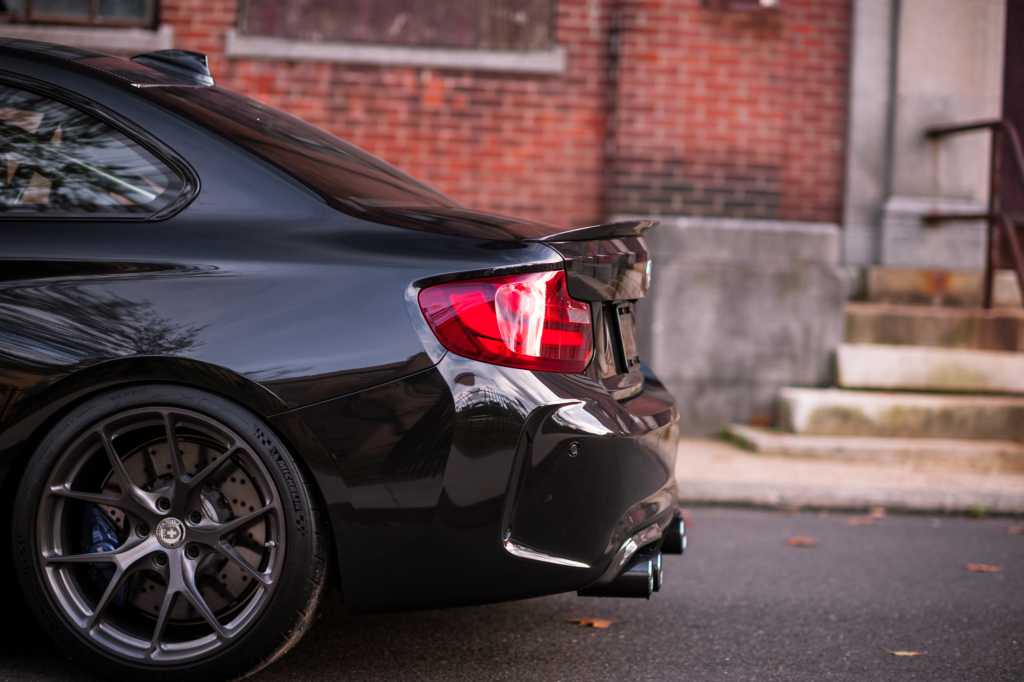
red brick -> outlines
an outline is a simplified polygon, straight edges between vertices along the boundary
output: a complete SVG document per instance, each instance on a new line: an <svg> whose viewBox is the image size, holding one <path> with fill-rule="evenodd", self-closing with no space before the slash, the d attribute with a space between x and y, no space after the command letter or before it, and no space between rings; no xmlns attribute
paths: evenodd
<svg viewBox="0 0 1024 682"><path fill-rule="evenodd" d="M177 47L207 52L217 82L285 109L380 156L472 207L570 226L599 222L605 212L674 213L835 221L839 218L845 112L850 0L785 0L781 12L753 13L707 9L700 0L618 0L624 24L616 114L616 158L606 158L607 42L612 0L558 0L556 38L568 53L568 72L561 77L331 64L229 60L224 54L224 34L236 26L236 0L162 0L161 19L175 27Z"/></svg>

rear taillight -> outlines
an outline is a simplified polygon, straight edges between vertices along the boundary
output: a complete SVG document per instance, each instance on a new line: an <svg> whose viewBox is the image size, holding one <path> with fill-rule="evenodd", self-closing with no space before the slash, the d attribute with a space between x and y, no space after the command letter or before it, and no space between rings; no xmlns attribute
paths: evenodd
<svg viewBox="0 0 1024 682"><path fill-rule="evenodd" d="M459 355L496 364L521 368L560 372L581 372L587 367L593 352L593 339L589 304L569 298L563 271L549 271L440 284L425 289L419 293L419 304L435 335L446 348Z"/></svg>

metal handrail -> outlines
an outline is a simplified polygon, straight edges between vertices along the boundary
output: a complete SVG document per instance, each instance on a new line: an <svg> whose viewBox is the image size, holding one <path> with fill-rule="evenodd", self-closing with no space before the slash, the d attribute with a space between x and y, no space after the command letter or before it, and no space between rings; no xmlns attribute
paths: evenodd
<svg viewBox="0 0 1024 682"><path fill-rule="evenodd" d="M988 222L984 294L983 306L991 309L996 250L998 246L997 234L1001 229L1005 234L1021 293L1024 298L1024 258L1016 231L1016 223L1008 213L1001 210L1000 192L1004 135L1009 141L1022 193L1024 193L1024 151L1019 134L1012 122L1003 119L931 127L926 132L927 137L935 139L948 135L987 129L992 131L991 171L988 213L980 214L946 213L934 212L925 216L925 221L931 224L949 220L984 219Z"/></svg>

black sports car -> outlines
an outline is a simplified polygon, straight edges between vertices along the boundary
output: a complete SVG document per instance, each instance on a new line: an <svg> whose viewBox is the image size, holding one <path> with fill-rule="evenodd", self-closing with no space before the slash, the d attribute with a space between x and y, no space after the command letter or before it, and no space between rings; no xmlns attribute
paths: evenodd
<svg viewBox="0 0 1024 682"><path fill-rule="evenodd" d="M686 539L676 504L677 412L672 397L636 355L633 307L649 288L648 221L624 222L568 231L473 211L323 130L214 84L202 55L174 50L123 58L41 43L0 39L0 528L10 533L11 557L1 557L42 626L66 651L109 675L133 679L228 678L271 663L303 635L328 589L337 585L352 613L467 605L571 591L584 595L649 597L661 584L661 553L682 553Z"/></svg>

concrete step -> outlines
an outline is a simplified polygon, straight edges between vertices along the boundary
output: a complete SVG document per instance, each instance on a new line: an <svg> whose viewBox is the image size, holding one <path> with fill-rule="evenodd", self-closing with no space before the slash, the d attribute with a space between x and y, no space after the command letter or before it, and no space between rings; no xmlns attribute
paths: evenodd
<svg viewBox="0 0 1024 682"><path fill-rule="evenodd" d="M994 309L899 305L883 303L849 303L846 307L846 324L845 339L847 343L887 344L1014 351L1024 351L1024 308L1008 308Z"/></svg>
<svg viewBox="0 0 1024 682"><path fill-rule="evenodd" d="M953 469L992 473L1024 473L1024 444L1006 441L908 438L853 437L809 435L776 432L761 428L742 425L730 425L726 431L729 436L747 450L764 455L890 465L910 465L931 469Z"/></svg>
<svg viewBox="0 0 1024 682"><path fill-rule="evenodd" d="M868 301L902 304L914 304L979 307L982 303L984 276L983 271L936 271L878 266L870 268L867 273L866 289ZM1022 307L1022 300L1015 273L1010 270L997 270L995 274L993 304L997 307Z"/></svg>
<svg viewBox="0 0 1024 682"><path fill-rule="evenodd" d="M837 352L838 382L842 388L856 388L948 392L1001 393L1024 394L1024 353L987 350L870 344L841 344Z"/></svg>
<svg viewBox="0 0 1024 682"><path fill-rule="evenodd" d="M853 436L1024 441L1024 397L960 395L880 392L842 389L786 388L780 391L778 429L800 434L832 436Z"/></svg>
<svg viewBox="0 0 1024 682"><path fill-rule="evenodd" d="M680 500L685 504L733 504L842 510L863 510L881 506L891 512L900 510L933 513L961 513L984 507L994 514L1024 514L1024 474L995 473L922 467L911 464L895 465L881 463L775 456L749 452L723 440L682 438L679 443L676 471Z"/></svg>

